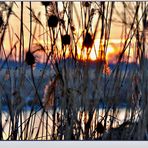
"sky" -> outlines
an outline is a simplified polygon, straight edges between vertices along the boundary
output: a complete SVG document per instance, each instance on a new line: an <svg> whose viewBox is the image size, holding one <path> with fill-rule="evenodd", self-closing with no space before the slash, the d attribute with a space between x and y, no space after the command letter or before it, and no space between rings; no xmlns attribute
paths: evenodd
<svg viewBox="0 0 148 148"><path fill-rule="evenodd" d="M117 57L121 51L121 46L122 46L121 42L121 38L122 32L123 27L121 22L124 20L123 14L124 12L123 5L120 1L115 3L115 8L114 10L112 20L113 18L112 26L111 24L110 38L107 50L107 54L106 56L108 61L112 62L116 61ZM17 3L13 5L13 9L12 9L15 14L10 16L9 25L6 32L4 42L4 48L7 54L8 53L9 53L12 45L13 46L14 45L20 34L20 22L21 6L20 2L15 2ZM29 2L24 2L24 11L23 15L24 29L24 46L25 50L27 50L29 45L29 31L25 28L29 29L30 25L30 17ZM84 28L82 26L82 17L80 17L81 13L80 3L79 2L75 2L75 7L73 7L73 21L75 29L77 35L81 34ZM42 23L45 27L46 26L46 22L45 7L40 3L42 2L32 2L32 9L37 17L40 12L40 17L39 19ZM99 48L100 43L101 21L97 28L97 32L94 43L95 47L93 46L91 50L90 57L88 57L92 60L96 60L96 50L98 54ZM126 3L128 8L126 12L127 16L126 20L129 25L132 21L135 10L135 3L131 2L127 2L129 3ZM36 27L37 27L34 35L41 44L43 44L45 39L43 34L46 34L45 30L44 30L37 25ZM94 32L96 21L97 23L98 14L94 15L93 21L92 32ZM78 51L79 55L81 53L82 43L82 39L80 39L78 43ZM63 8L62 7L62 2L60 2L59 5L59 12L62 12ZM135 44L134 39L133 37L131 48L134 48ZM32 30L34 30L36 24L33 20ZM128 33L130 26L130 24L127 28L127 34L123 33L125 37ZM134 49L132 49L130 53L132 57L133 55L134 57ZM38 54L40 58L43 58L41 54L42 53ZM141 16L141 12L139 10L139 16ZM131 62L134 59L130 58ZM94 6L95 9L98 6ZM84 54L85 56L85 50L84 52L83 56ZM18 43L18 47L19 49L19 45ZM108 15L110 15L109 12ZM4 15L5 11L3 14ZM83 18L84 20L84 15ZM33 41L36 42L38 41ZM59 44L61 43L56 43Z"/></svg>

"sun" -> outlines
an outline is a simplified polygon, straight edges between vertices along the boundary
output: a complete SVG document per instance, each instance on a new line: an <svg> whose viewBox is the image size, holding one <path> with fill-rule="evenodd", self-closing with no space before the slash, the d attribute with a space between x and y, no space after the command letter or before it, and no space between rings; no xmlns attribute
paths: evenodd
<svg viewBox="0 0 148 148"><path fill-rule="evenodd" d="M89 55L90 60L94 61L97 60L97 53L93 47L90 53L90 57Z"/></svg>
<svg viewBox="0 0 148 148"><path fill-rule="evenodd" d="M93 47L92 47L89 57L89 58L91 61L95 61L99 59L100 59L99 54L98 56L99 50L97 50ZM107 62L108 60L112 60L110 58L110 55L115 53L115 49L110 45L107 47L106 54L106 58Z"/></svg>
<svg viewBox="0 0 148 148"><path fill-rule="evenodd" d="M108 53L113 53L114 52L114 48L110 46L107 48L107 53L110 54Z"/></svg>
<svg viewBox="0 0 148 148"><path fill-rule="evenodd" d="M93 47L88 50L89 51L88 53L86 48L82 49L82 45L81 41L78 45L78 49L77 53L78 55L78 59L81 60L86 61L84 60L96 61L100 59L101 59L100 54L100 47L99 49L100 45L100 42L97 40L95 40ZM111 58L110 55L115 53L115 49L109 44L107 48L106 53L105 59L108 61L112 59L109 58Z"/></svg>
<svg viewBox="0 0 148 148"><path fill-rule="evenodd" d="M110 54L111 54L115 53L115 49L110 45L107 47L106 56L107 60L112 60L110 58Z"/></svg>

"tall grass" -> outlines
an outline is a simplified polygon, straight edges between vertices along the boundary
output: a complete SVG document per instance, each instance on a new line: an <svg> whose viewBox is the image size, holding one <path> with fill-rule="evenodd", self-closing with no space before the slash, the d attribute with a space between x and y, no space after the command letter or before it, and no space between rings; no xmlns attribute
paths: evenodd
<svg viewBox="0 0 148 148"><path fill-rule="evenodd" d="M147 31L148 27L147 16L147 2L41 2L40 4L45 11L45 18L40 11L37 15L33 7L37 2L28 2L27 7L25 2L0 2L1 11L0 16L0 54L1 58L0 69L0 139L3 140L147 140L147 130L148 126L147 115L148 111L147 98ZM110 63L108 55L110 44L115 45L111 41L114 36L119 36L121 43L118 44L119 51L115 52L112 62L114 62L114 68L110 68ZM19 34L16 34L10 20L12 15L17 19L19 24ZM26 8L29 13L29 28L25 23L25 15L24 15ZM28 48L25 50L25 31L29 34ZM92 49L95 52L96 60L92 62L90 58ZM38 60L42 60L44 64L42 69L37 68ZM6 49L4 45L8 37L10 46L10 50ZM20 16L14 11L13 6L20 10ZM120 26L120 33L115 30ZM12 67L12 61L17 65ZM127 105L122 108L123 103ZM100 43L96 46L96 41Z"/></svg>

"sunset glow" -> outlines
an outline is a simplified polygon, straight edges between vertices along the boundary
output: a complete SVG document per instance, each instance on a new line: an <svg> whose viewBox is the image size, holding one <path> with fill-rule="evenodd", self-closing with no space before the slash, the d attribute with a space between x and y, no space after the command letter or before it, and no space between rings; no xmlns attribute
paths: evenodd
<svg viewBox="0 0 148 148"><path fill-rule="evenodd" d="M103 55L106 61L110 62L111 63L115 63L117 60L119 53L121 53L123 47L121 41L120 37L122 28L114 23L113 21L110 34L110 38L108 44L108 46L104 48L104 39L102 39L102 44L100 47L100 35L101 29L99 26L102 24L99 24L97 29L96 38L94 39L94 43L92 47L88 49L84 47L82 50L83 39L82 37L84 32L83 27L82 20L77 17L81 17L79 12L80 4L81 3L74 2L75 6L73 5L74 7L73 16L72 18L74 22L73 27L74 25L75 30L73 33L75 34L77 45L77 58L83 60L92 60L90 61L100 60L101 58L100 51L104 52ZM49 27L46 27L46 18L44 5L43 7L40 2L35 2L33 3L32 4L32 8L36 16L39 15L39 20L42 24L41 25L38 21L37 24L33 18L32 28L32 32L36 27L36 31L34 35L35 38L34 38L32 46L33 50L37 50L34 48L34 44L39 44L43 46L45 48L46 54L50 53L51 45L50 34L48 31ZM10 26L9 30L6 30L5 38L4 43L4 47L6 51L6 55L10 53L11 46L13 46L17 41L16 47L18 48L20 47L18 39L19 39L20 29L18 29L20 26L20 6L21 6L19 2L17 2L17 6L15 5L14 4L13 10L15 14L16 15L11 15L10 20ZM23 25L24 31L24 48L27 52L29 43L30 18L29 16L30 12L28 8L29 6L29 2L24 2L24 15L23 13L24 21L24 27ZM59 33L56 42L56 48L54 57L60 58L63 54L63 50L66 58L71 57L71 52L75 53L74 45L67 46L65 49L62 49L61 44L61 38ZM135 47L133 47L135 43L135 38L133 38L131 42L132 45L132 51L130 53L130 62L134 61L134 53L133 51ZM93 21L94 25L92 27L92 36L94 31L96 22L98 16L96 12ZM63 4L60 2L58 6L59 7L59 11L62 12L63 8ZM18 59L19 50L18 50L12 53L13 55L16 54ZM10 44L9 40L10 36L10 34L13 39ZM42 57L44 56L37 56L41 58L38 60L43 62L43 61ZM67 18L68 17L64 16L65 20L65 23L67 23ZM65 34L65 30L63 28L62 30L62 34ZM127 49L125 52L125 56L129 55L128 54ZM13 22L18 22L14 27ZM126 39L122 38L122 42L126 41L124 40ZM38 54L42 54L44 52L38 52ZM113 16L118 18L115 13ZM119 8L121 6L117 4ZM60 16L61 15L63 17L61 12ZM13 26L13 30L11 29ZM42 27L45 26L44 28Z"/></svg>
<svg viewBox="0 0 148 148"><path fill-rule="evenodd" d="M100 45L100 40L95 39L93 47L87 50L87 48L82 49L82 40L78 45L78 59L85 60L90 60L92 61L101 60L101 51L100 49L102 48L103 50L103 44L102 47ZM102 54L102 58L105 58L106 61L110 63L116 63L118 58L118 56L121 52L122 50L123 49L119 47L123 44L120 45L121 40L110 40L108 46L104 52L105 53L106 53L104 57ZM130 54L130 62L132 62L134 58L132 57L134 57L134 53L132 51ZM125 56L129 55L128 54L128 52L125 52Z"/></svg>

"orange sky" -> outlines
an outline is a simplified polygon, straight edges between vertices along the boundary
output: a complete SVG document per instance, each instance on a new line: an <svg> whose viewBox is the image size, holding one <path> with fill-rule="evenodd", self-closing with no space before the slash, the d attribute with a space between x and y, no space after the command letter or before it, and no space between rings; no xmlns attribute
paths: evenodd
<svg viewBox="0 0 148 148"><path fill-rule="evenodd" d="M110 34L110 38L109 45L108 45L106 58L109 62L113 62L116 61L117 58L119 53L121 52L120 47L121 39L122 27L120 23L113 22L112 25ZM20 6L20 2L16 2L17 5L14 4L13 10L14 12L18 17L17 19L14 15L11 15L9 22L10 31L11 35L11 39L12 45L15 43L17 38L15 34L17 34L18 37L20 33L20 22L18 18L20 18L20 10L21 12ZM92 60L96 60L98 56L99 46L100 41L99 36L100 38L100 32L101 28L99 27L98 26L97 33L94 43L95 47L93 46L91 51L90 53L90 57L88 57ZM43 25L47 24L46 23L45 12L45 10L44 6L42 6L40 2L32 2L32 9L34 10L36 17L39 12L41 13L41 17L40 19ZM24 2L24 24L25 24L27 28L29 28L30 22L29 11L27 7L29 7L29 2ZM75 19L73 20L77 35L81 33L83 28L82 27L78 25L78 20L82 18L77 18L77 16L74 9L73 18ZM10 43L8 29L7 30L7 31L4 42L4 48L7 52L8 54L10 51ZM29 33L25 27L24 28L24 43L25 49L27 49L29 44ZM122 16L123 12L123 7L121 4L121 2L116 2L116 9ZM43 40L43 35L39 37L39 26L38 24L37 29L35 35L35 36L38 40L40 43L44 43ZM82 40L80 40L78 44L78 54L80 54L82 45ZM118 16L116 10L113 14L114 21L115 20L120 20L119 16ZM76 4L76 10L80 16L80 6L78 1ZM94 18L93 20L93 24L96 24L97 19L94 19L97 18L97 15ZM132 49L130 56L131 58L134 54L134 50ZM132 46L131 48L134 48L134 41L132 42ZM129 19L128 17L129 22L133 19L129 17ZM34 21L33 24L33 30L35 26L35 25ZM85 50L83 54L84 57L82 58L85 58ZM131 11L131 15L133 10L131 9L128 10ZM132 3L127 4L132 6ZM62 7L58 7L61 9L60 12L62 9ZM41 30L41 34L43 33ZM132 61L132 57L130 60ZM41 56L40 54L39 58ZM61 1L60 4L61 6ZM96 53L95 52L96 49Z"/></svg>

